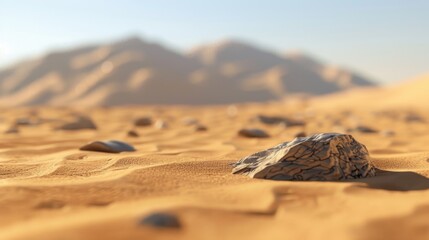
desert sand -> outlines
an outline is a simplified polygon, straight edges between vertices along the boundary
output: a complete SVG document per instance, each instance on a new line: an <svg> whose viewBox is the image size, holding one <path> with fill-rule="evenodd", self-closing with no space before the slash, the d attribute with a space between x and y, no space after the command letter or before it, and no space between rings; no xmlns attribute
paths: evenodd
<svg viewBox="0 0 429 240"><path fill-rule="evenodd" d="M358 104L335 104L353 98L353 93L343 93L350 98L327 97L308 100L287 100L280 102L195 107L173 106L160 106L80 109L44 107L2 109L1 128L5 131L20 117L19 133L2 134L0 156L0 206L1 210L0 239L263 239L429 239L429 225L426 217L429 213L429 156L428 113L423 107L393 107L389 104L373 106L371 98L361 98ZM377 169L377 176L358 180L338 182L306 182L253 179L246 176L232 174L231 163L256 152L293 139L296 134L304 131L307 135L322 132L348 132L368 148L373 163ZM135 152L107 153L78 150L86 142L113 139L127 142L136 148ZM180 223L179 227L162 229L141 224L142 220L151 213L171 213ZM258 113L270 116L284 116L306 122L305 126L286 127L281 125L266 125L252 120ZM74 120L78 114L92 118L98 128L72 131L58 130L58 126ZM257 139L238 136L236 132L245 127L262 129L271 136ZM133 122L140 117L150 117L153 121L162 120L166 125L162 129L153 125L136 127ZM184 124L184 118L194 118L208 129L199 132L191 125ZM375 129L376 133L353 131L357 125ZM128 137L130 129L137 134Z"/></svg>

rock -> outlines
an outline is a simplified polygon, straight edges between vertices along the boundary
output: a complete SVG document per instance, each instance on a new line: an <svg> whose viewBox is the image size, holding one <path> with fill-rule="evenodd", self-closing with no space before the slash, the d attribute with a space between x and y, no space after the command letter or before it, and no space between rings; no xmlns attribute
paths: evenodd
<svg viewBox="0 0 429 240"><path fill-rule="evenodd" d="M296 133L295 136L296 138L301 137L306 137L306 133L303 131Z"/></svg>
<svg viewBox="0 0 429 240"><path fill-rule="evenodd" d="M66 206L67 205L63 202L58 200L50 200L52 201L47 201L41 202L37 205L34 207L37 209L60 209Z"/></svg>
<svg viewBox="0 0 429 240"><path fill-rule="evenodd" d="M395 135L395 132L391 130L387 130L380 132L381 135L385 137L390 137Z"/></svg>
<svg viewBox="0 0 429 240"><path fill-rule="evenodd" d="M424 118L421 117L421 116L414 113L409 113L404 116L404 121L409 122L417 122L421 123L425 122Z"/></svg>
<svg viewBox="0 0 429 240"><path fill-rule="evenodd" d="M305 125L305 122L291 119L283 117L277 116L269 116L259 115L255 117L255 121L256 120L262 123L270 125L282 124L289 127L296 126L301 126Z"/></svg>
<svg viewBox="0 0 429 240"><path fill-rule="evenodd" d="M128 136L131 137L139 137L139 135L137 131L133 130L129 130L127 133Z"/></svg>
<svg viewBox="0 0 429 240"><path fill-rule="evenodd" d="M72 131L74 130L93 129L93 130L97 129L97 127L93 121L89 117L81 116L73 122L67 123L57 128L59 130L68 130Z"/></svg>
<svg viewBox="0 0 429 240"><path fill-rule="evenodd" d="M199 123L198 120L192 117L187 117L182 120L182 121L184 125L188 126L195 125Z"/></svg>
<svg viewBox="0 0 429 240"><path fill-rule="evenodd" d="M369 153L365 146L356 141L351 135L334 133L323 133L304 138L297 138L290 142L284 142L274 147L251 155L244 158L233 164L234 168L232 173L247 175L253 178L258 178L280 180L300 180L323 181L331 181L360 178L375 176L375 169L370 160Z"/></svg>
<svg viewBox="0 0 429 240"><path fill-rule="evenodd" d="M142 117L140 118L139 118L134 121L134 125L138 127L148 126L152 125L152 119L149 117Z"/></svg>
<svg viewBox="0 0 429 240"><path fill-rule="evenodd" d="M92 151L105 152L112 153L116 153L128 151L128 152L132 151L136 151L134 147L124 142L115 140L109 140L105 141L97 141L91 142L81 147L80 150Z"/></svg>
<svg viewBox="0 0 429 240"><path fill-rule="evenodd" d="M19 128L16 126L14 125L12 126L5 131L4 130L4 134L15 134L19 133Z"/></svg>
<svg viewBox="0 0 429 240"><path fill-rule="evenodd" d="M372 128L365 126L364 126L361 125L356 127L350 130L353 132L369 133L378 133L378 130L376 130Z"/></svg>
<svg viewBox="0 0 429 240"><path fill-rule="evenodd" d="M168 128L168 125L165 121L161 120L157 120L155 123L155 128L160 129L164 129Z"/></svg>
<svg viewBox="0 0 429 240"><path fill-rule="evenodd" d="M194 130L198 132L203 131L207 131L208 129L206 126L198 124L199 125L195 125Z"/></svg>
<svg viewBox="0 0 429 240"><path fill-rule="evenodd" d="M17 120L16 118L14 125L17 126L30 126L39 124L39 121L35 120L36 119L24 118L18 118Z"/></svg>
<svg viewBox="0 0 429 240"><path fill-rule="evenodd" d="M238 133L238 135L245 137L254 138L267 138L270 136L266 132L260 129L241 129Z"/></svg>
<svg viewBox="0 0 429 240"><path fill-rule="evenodd" d="M180 228L181 226L179 219L174 215L167 213L153 213L149 215L140 220L139 224L141 225L145 225L158 228Z"/></svg>

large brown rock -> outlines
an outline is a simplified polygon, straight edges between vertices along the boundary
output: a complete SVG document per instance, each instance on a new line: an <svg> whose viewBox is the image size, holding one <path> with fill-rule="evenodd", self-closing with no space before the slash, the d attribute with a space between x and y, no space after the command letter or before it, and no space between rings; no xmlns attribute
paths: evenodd
<svg viewBox="0 0 429 240"><path fill-rule="evenodd" d="M272 148L251 155L244 158L233 164L234 168L232 173L248 175L253 178L259 178L279 180L302 180L325 181L331 181L360 178L375 176L375 169L370 160L368 151L364 145L356 141L351 135L334 133L321 133L308 137L296 138L292 141L282 143Z"/></svg>

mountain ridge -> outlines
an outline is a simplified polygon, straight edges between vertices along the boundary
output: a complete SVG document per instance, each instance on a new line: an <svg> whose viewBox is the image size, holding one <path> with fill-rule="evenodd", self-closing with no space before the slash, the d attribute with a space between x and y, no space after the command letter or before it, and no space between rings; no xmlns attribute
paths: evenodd
<svg viewBox="0 0 429 240"><path fill-rule="evenodd" d="M255 101L267 101L279 99L289 94L324 94L360 86L374 86L373 82L354 73L340 68L333 68L307 56L295 57L283 56L245 42L236 40L225 40L212 44L203 45L183 54L157 43L145 41L137 36L105 44L94 44L66 50L57 50L38 58L13 65L0 71L0 106L49 105L62 106L71 105L106 106L136 104L219 104Z"/></svg>

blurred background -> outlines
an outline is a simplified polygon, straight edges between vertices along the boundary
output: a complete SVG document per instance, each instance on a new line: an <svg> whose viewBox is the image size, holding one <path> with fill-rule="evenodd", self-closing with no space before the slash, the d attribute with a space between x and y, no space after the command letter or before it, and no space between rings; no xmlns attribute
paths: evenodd
<svg viewBox="0 0 429 240"><path fill-rule="evenodd" d="M429 56L429 2L417 0L411 2L391 0L367 1L222 1L139 1L135 0L115 1L1 0L0 5L0 106L23 105L72 105L105 106L140 104L218 104L277 100L289 96L323 95L359 87L370 87L394 84L428 72L427 56Z"/></svg>

